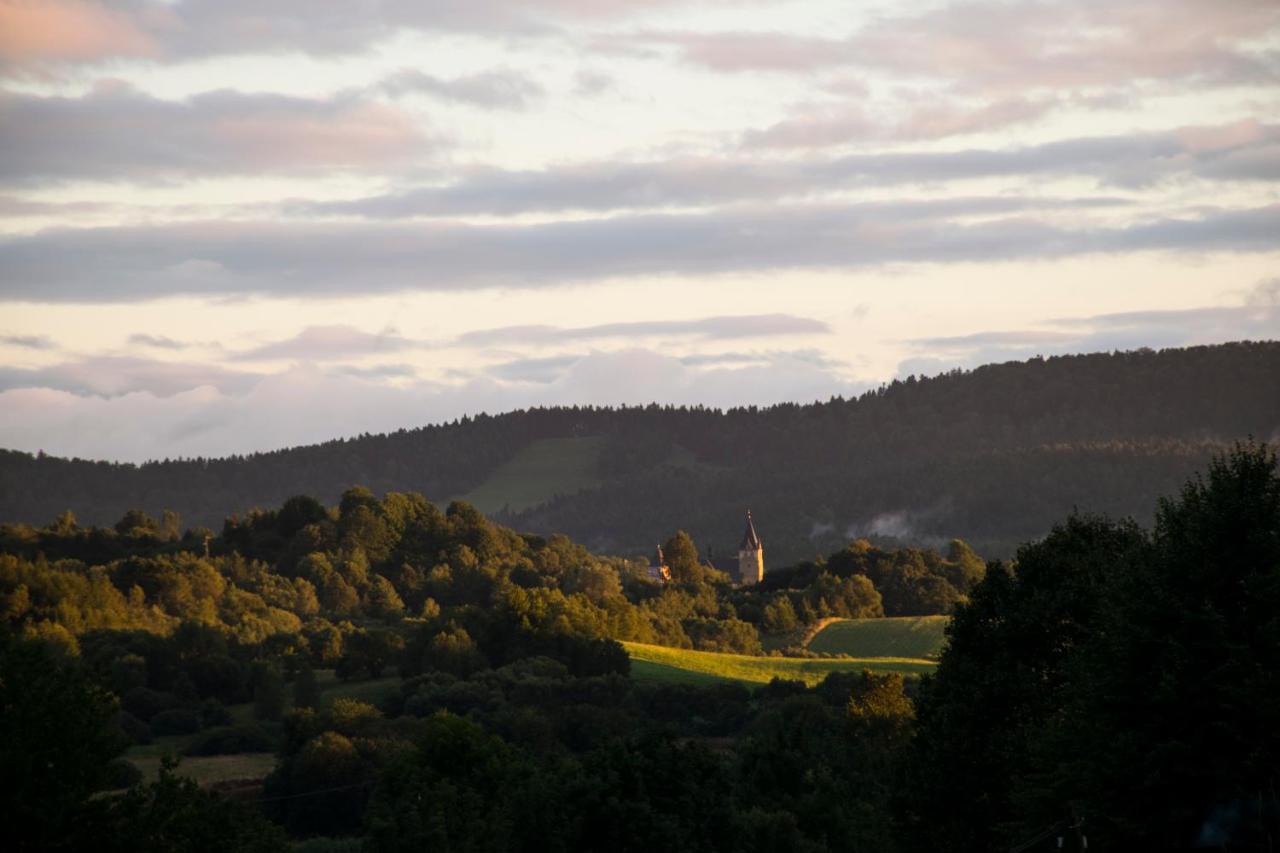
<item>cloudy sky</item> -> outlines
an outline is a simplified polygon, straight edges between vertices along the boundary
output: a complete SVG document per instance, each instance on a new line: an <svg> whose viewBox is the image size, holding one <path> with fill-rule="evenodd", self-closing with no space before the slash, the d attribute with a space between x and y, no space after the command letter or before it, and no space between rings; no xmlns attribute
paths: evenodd
<svg viewBox="0 0 1280 853"><path fill-rule="evenodd" d="M1280 337L1280 5L1273 0L1044 0L1040 2L920 2L525 0L0 0L0 447L127 460L267 449L538 404L675 402L722 406L850 395L893 378L1033 355Z"/></svg>

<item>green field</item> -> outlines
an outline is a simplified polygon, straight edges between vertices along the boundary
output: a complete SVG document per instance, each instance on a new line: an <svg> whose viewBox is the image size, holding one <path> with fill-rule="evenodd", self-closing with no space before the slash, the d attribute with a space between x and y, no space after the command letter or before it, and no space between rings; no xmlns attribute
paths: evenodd
<svg viewBox="0 0 1280 853"><path fill-rule="evenodd" d="M839 654L854 657L882 657L936 659L941 653L945 640L944 632L949 616L927 616L923 617L893 617L834 621L825 626L808 642L807 649L822 654Z"/></svg>
<svg viewBox="0 0 1280 853"><path fill-rule="evenodd" d="M177 775L190 778L203 786L229 781L258 780L265 778L275 767L277 759L275 753L240 753L231 755L183 757L175 771ZM158 777L162 754L144 752L140 753L134 750L147 750L148 747L136 747L130 750L127 757L143 774L146 781L155 781Z"/></svg>
<svg viewBox="0 0 1280 853"><path fill-rule="evenodd" d="M166 755L181 756L181 760L175 772L179 775L191 778L204 786L232 780L262 779L275 768L276 754L268 752L210 756L182 756L185 749L197 738L199 734L157 737L151 743L131 746L124 756L142 771L147 780L157 779L162 757ZM328 706L335 698L350 698L377 705L382 698L399 690L401 681L397 676L371 680L344 682L338 679L332 670L315 670L323 707ZM228 706L233 724L242 725L254 722L252 704Z"/></svg>
<svg viewBox="0 0 1280 853"><path fill-rule="evenodd" d="M596 464L605 444L604 437L546 439L534 441L497 469L480 485L460 498L488 515L506 507L513 511L520 511L540 504L559 494L571 494L601 484L596 472Z"/></svg>
<svg viewBox="0 0 1280 853"><path fill-rule="evenodd" d="M709 683L718 680L729 680L752 684L764 684L775 678L803 681L810 685L818 684L832 671L852 671L897 672L907 675L918 675L931 672L935 666L931 661L908 658L863 658L817 659L752 656L687 650L633 643L623 643L632 659L632 676L637 679L681 683Z"/></svg>

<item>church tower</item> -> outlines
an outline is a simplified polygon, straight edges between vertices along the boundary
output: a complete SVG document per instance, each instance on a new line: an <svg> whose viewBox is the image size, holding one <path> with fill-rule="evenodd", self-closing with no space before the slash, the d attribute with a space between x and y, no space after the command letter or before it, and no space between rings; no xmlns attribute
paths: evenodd
<svg viewBox="0 0 1280 853"><path fill-rule="evenodd" d="M750 511L748 510L746 520L746 528L738 552L738 558L739 580L741 585L753 585L759 583L763 578L764 573L763 550L762 543L754 527Z"/></svg>

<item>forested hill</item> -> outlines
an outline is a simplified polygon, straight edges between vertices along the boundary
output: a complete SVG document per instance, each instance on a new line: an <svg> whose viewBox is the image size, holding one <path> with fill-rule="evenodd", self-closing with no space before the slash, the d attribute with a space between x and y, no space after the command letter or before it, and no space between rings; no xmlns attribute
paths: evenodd
<svg viewBox="0 0 1280 853"><path fill-rule="evenodd" d="M1171 493L1220 449L1247 436L1275 440L1280 434L1280 341L1165 350L1055 357L894 382L853 400L728 410L665 407L537 409L247 456L124 465L0 451L0 520L45 523L68 508L84 523L111 524L131 508L178 511L185 525L217 526L228 513L279 504L293 494L312 494L331 504L350 483L363 483L375 491L416 491L440 501L462 496L520 530L567 533L598 551L628 554L647 552L671 530L682 527L720 554L736 548L744 508L751 507L772 566L828 552L856 536L929 544L960 536L988 556L1008 555L1017 543L1041 535L1073 508L1148 519L1156 495Z"/></svg>

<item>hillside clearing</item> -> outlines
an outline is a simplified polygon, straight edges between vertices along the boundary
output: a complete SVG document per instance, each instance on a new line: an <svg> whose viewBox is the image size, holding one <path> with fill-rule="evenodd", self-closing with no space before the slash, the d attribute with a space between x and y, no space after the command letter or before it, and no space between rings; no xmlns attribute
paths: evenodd
<svg viewBox="0 0 1280 853"><path fill-rule="evenodd" d="M240 753L228 755L182 757L175 771L176 775L190 778L205 787L222 782L264 779L275 767L277 759L275 753L265 752L261 753ZM155 781L158 777L163 756L156 754L133 754L131 749L128 759L143 773L145 781Z"/></svg>
<svg viewBox="0 0 1280 853"><path fill-rule="evenodd" d="M806 646L811 651L822 654L838 654L864 658L888 657L922 659L937 659L945 643L945 630L949 616L925 616L921 617L894 617L832 621L815 634Z"/></svg>
<svg viewBox="0 0 1280 853"><path fill-rule="evenodd" d="M480 485L460 498L489 515L507 509L515 513L539 505L558 495L567 495L601 485L596 470L596 464L605 443L604 437L542 439L532 442L498 468Z"/></svg>
<svg viewBox="0 0 1280 853"><path fill-rule="evenodd" d="M715 680L731 680L754 684L767 683L775 678L802 681L811 686L820 682L830 673L869 670L876 672L898 672L911 677L931 672L936 664L928 660L905 658L863 658L817 659L752 656L688 650L634 643L622 643L632 658L633 677L642 680L652 680L682 683L705 683Z"/></svg>

